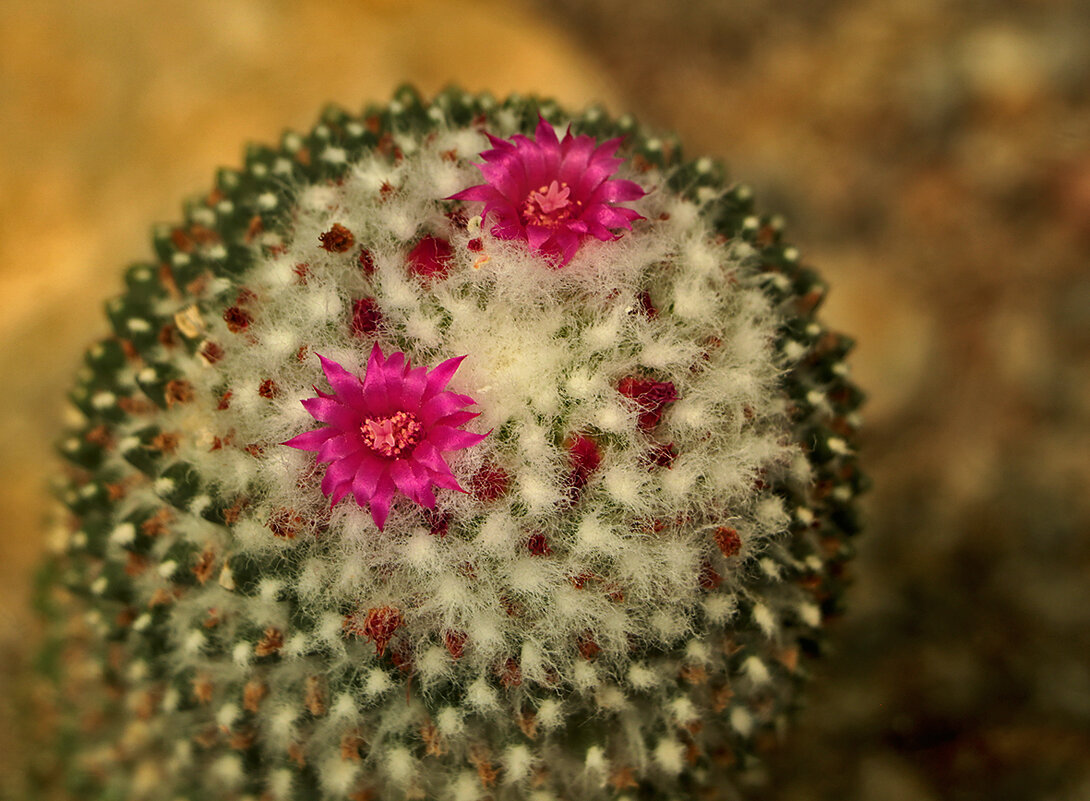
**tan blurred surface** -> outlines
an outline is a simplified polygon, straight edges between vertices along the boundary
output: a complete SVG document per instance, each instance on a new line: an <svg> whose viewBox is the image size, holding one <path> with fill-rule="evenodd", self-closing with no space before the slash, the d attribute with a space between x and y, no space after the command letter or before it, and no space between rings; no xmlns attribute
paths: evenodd
<svg viewBox="0 0 1090 801"><path fill-rule="evenodd" d="M101 303L120 288L120 267L149 255L149 224L178 217L183 198L207 190L216 166L237 164L246 141L276 141L284 128L309 128L326 102L357 110L370 101L385 101L406 80L431 93L450 83L501 95L513 91L549 93L574 106L613 96L609 81L542 15L502 0L467 2L373 0L369 2L219 2L215 0L119 0L85 4L53 0L9 0L0 7L0 317L0 442L0 509L5 531L0 553L0 798L16 788L21 738L7 723L25 692L26 635L33 622L26 603L34 568L43 546L47 479L56 464L52 446L64 394L84 348L106 328Z"/></svg>
<svg viewBox="0 0 1090 801"><path fill-rule="evenodd" d="M409 79L428 93L452 81L474 90L544 92L576 107L593 97L680 132L690 154L711 153L754 186L763 207L784 212L794 241L834 287L825 314L834 325L857 336L856 374L870 394L866 463L875 480L849 613L835 632L836 653L820 667L812 705L773 762L769 799L1086 799L1090 791L1090 287L1090 7L1084 0L974 3L933 0L775 0L764 5L692 0L679 8L656 0L544 0L457 2L115 2L83 5L55 0L7 0L0 12L0 366L4 377L0 510L6 522L0 561L0 681L13 680L24 660L28 577L42 544L43 485L53 462L50 442L65 386L88 339L104 329L100 302L118 288L121 265L148 256L148 224L177 217L181 199L208 186L216 165L237 163L244 140L274 140L283 127L306 128L327 100L355 109ZM19 763L0 705L0 783Z"/></svg>
<svg viewBox="0 0 1090 801"><path fill-rule="evenodd" d="M764 5L694 0L679 8L648 0L558 0L576 19L571 28L646 117L677 127L691 151L723 156L768 207L782 211L802 251L830 280L827 319L860 340L853 364L858 382L869 392L863 461L876 486L867 500L869 526L854 567L857 582L806 710L769 767L772 783L756 797L781 801L980 799L1090 799L1090 52L1090 4L1082 0L971 3L940 0L772 0Z"/></svg>

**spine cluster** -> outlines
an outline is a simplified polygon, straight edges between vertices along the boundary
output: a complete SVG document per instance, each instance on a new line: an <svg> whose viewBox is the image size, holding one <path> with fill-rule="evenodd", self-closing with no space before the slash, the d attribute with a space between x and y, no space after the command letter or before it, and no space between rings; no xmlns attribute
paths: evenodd
<svg viewBox="0 0 1090 801"><path fill-rule="evenodd" d="M827 619L837 614L857 523L855 499L865 486L853 452L861 396L846 374L851 340L826 330L816 316L826 286L782 237L780 219L755 212L751 193L708 159L685 160L677 143L593 108L574 117L548 101L446 92L427 102L407 89L359 116L330 108L309 134L286 133L278 147L250 147L241 170L220 170L212 192L187 204L183 222L154 231L154 260L128 268L125 292L106 307L113 332L90 350L71 396L76 421L59 446L67 462L61 546L50 564L56 639L45 660L57 678L61 758L70 793L86 799L626 799L724 794L786 722ZM318 356L363 379L373 347L431 368L465 356L444 378L470 411L448 432L450 479L412 497L397 494L382 521L349 491L331 504L337 460L283 445L315 426L313 399L333 397ZM563 265L492 229L470 192L488 138L529 137L543 121L597 141L623 137L616 159L630 202L623 235L564 240ZM386 411L350 421L375 459L423 458L430 418L418 410ZM533 195L535 220L567 210L568 188L556 183Z"/></svg>

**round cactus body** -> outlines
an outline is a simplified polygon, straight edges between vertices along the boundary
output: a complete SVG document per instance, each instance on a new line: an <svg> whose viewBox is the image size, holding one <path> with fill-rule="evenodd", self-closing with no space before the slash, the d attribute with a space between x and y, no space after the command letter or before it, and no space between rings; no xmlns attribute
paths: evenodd
<svg viewBox="0 0 1090 801"><path fill-rule="evenodd" d="M155 231L155 261L129 268L126 292L107 306L114 333L92 348L72 399L81 419L60 446L69 463L63 544L51 567L65 591L56 656L66 781L80 799L596 799L722 795L788 715L825 618L836 613L861 484L852 446L860 395L845 376L849 340L828 332L814 316L825 287L781 238L779 220L755 213L747 186L727 183L712 160L682 160L677 143L592 109L574 117L551 103L444 92L429 104L405 89L387 106L356 116L330 109L309 135L286 134L278 148L251 147L242 170L221 172L211 193L187 205L184 222Z"/></svg>

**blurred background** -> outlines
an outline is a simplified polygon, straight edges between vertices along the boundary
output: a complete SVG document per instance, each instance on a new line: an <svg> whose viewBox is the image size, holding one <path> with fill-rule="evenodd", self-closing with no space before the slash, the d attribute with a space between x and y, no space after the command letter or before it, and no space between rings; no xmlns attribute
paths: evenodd
<svg viewBox="0 0 1090 801"><path fill-rule="evenodd" d="M179 218L181 199L209 187L216 166L238 164L244 140L274 141L284 127L308 128L328 100L356 110L407 80L429 94L452 82L474 91L545 93L576 109L595 99L680 135L690 155L713 154L753 186L764 209L784 212L792 240L833 287L824 312L829 324L858 338L854 376L869 394L864 462L874 481L847 614L832 626L833 653L816 667L807 708L769 765L769 785L753 794L764 801L1090 799L1090 4L1084 0L771 0L765 2L626 0L313 0L111 0L5 0L0 7L0 711L0 799L17 794L25 738L14 722L29 695L34 620L26 601L45 538L46 488L64 391L86 345L106 331L101 302L120 289L120 267L150 256L149 224Z"/></svg>

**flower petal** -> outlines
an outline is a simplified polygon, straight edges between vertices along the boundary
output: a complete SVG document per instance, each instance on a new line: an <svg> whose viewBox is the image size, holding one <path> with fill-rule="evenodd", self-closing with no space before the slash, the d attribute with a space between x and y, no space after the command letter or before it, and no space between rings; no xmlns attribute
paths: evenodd
<svg viewBox="0 0 1090 801"><path fill-rule="evenodd" d="M440 451L456 450L470 447L482 441L487 435L478 434L442 425L435 425L428 430L427 440L431 443Z"/></svg>
<svg viewBox="0 0 1090 801"><path fill-rule="evenodd" d="M463 493L466 493L466 490L462 488L449 469L445 473L434 472L430 472L431 481L435 486Z"/></svg>
<svg viewBox="0 0 1090 801"><path fill-rule="evenodd" d="M494 199L498 193L490 184L479 184L465 189L446 198L450 200L456 200L480 202L487 202Z"/></svg>
<svg viewBox="0 0 1090 801"><path fill-rule="evenodd" d="M498 223L490 229L490 233L498 239L505 240L513 240L525 237L523 227L518 222L509 222L507 223Z"/></svg>
<svg viewBox="0 0 1090 801"><path fill-rule="evenodd" d="M448 384L466 356L465 355L445 360L429 372L427 376L425 396L429 399L442 391Z"/></svg>
<svg viewBox="0 0 1090 801"><path fill-rule="evenodd" d="M413 454L415 461L428 470L432 483L438 486L461 492L465 492L458 483L448 465L438 450L430 442L424 441L419 444Z"/></svg>
<svg viewBox="0 0 1090 801"><path fill-rule="evenodd" d="M613 232L596 219L589 216L585 221L585 234L588 236L593 236L598 239L604 241L608 241L614 238Z"/></svg>
<svg viewBox="0 0 1090 801"><path fill-rule="evenodd" d="M427 368L419 367L408 370L396 398L392 398L401 410L413 412L419 408L427 386Z"/></svg>
<svg viewBox="0 0 1090 801"><path fill-rule="evenodd" d="M398 490L420 505L433 507L435 503L435 498L428 488L430 482L427 473L422 467L415 470L411 460L399 459L390 464L389 475ZM430 505L426 502L430 494Z"/></svg>
<svg viewBox="0 0 1090 801"><path fill-rule="evenodd" d="M562 267L571 261L578 249L580 242L579 237L567 231L558 232L558 234L554 241L554 246L559 258L558 267Z"/></svg>
<svg viewBox="0 0 1090 801"><path fill-rule="evenodd" d="M438 420L463 408L475 402L467 396L447 391L438 394L430 398L421 405L418 417L420 421L426 428L435 424Z"/></svg>
<svg viewBox="0 0 1090 801"><path fill-rule="evenodd" d="M494 148L498 151L501 151L512 147L511 143L504 139L487 132L485 134ZM481 155L485 155L495 151L487 151L489 152Z"/></svg>
<svg viewBox="0 0 1090 801"><path fill-rule="evenodd" d="M599 223L609 228L630 227L630 217L624 212L635 213L631 210L606 206L601 208L596 217Z"/></svg>
<svg viewBox="0 0 1090 801"><path fill-rule="evenodd" d="M309 451L315 451L319 450L324 442L340 433L338 429L332 428L327 426L302 433L281 444L297 449Z"/></svg>
<svg viewBox="0 0 1090 801"><path fill-rule="evenodd" d="M328 467L321 483L321 490L327 496L331 495L340 485L351 482L362 459L362 455L356 454L331 463Z"/></svg>
<svg viewBox="0 0 1090 801"><path fill-rule="evenodd" d="M361 506L369 505L373 520L380 531L384 528L396 488L393 482L388 474L384 473L380 476L376 490L368 497L362 497L358 493L355 498Z"/></svg>
<svg viewBox="0 0 1090 801"><path fill-rule="evenodd" d="M494 189L494 194L490 201L500 206L510 206L518 202L529 191L524 169L517 163L512 165L515 171L514 175L510 168L490 165L487 171L482 166L482 171L487 185Z"/></svg>
<svg viewBox="0 0 1090 801"><path fill-rule="evenodd" d="M517 157L517 164L524 176L524 185L526 190L531 190L539 188L550 173L547 156L542 151L541 147L529 140L525 140L525 144ZM515 169L513 165L510 172L515 173Z"/></svg>
<svg viewBox="0 0 1090 801"><path fill-rule="evenodd" d="M432 478L432 484L438 487L442 487L445 489L451 489L457 493L465 493L454 474L448 469L446 473L433 473L429 472Z"/></svg>
<svg viewBox="0 0 1090 801"><path fill-rule="evenodd" d="M363 382L363 398L361 402L361 410L368 415L380 415L388 413L390 405L385 377L385 358L377 341L373 346L368 362Z"/></svg>
<svg viewBox="0 0 1090 801"><path fill-rule="evenodd" d="M433 484L429 473L421 467L411 464L413 470L420 473L421 489L415 501L420 505L429 509L434 509L436 505L436 498L432 488Z"/></svg>
<svg viewBox="0 0 1090 801"><path fill-rule="evenodd" d="M432 443L425 440L417 445L413 452L412 456L415 461L432 471L438 473L449 473L449 467L439 452Z"/></svg>
<svg viewBox="0 0 1090 801"><path fill-rule="evenodd" d="M539 115L539 120L535 130L535 140L538 145L547 150L559 154L561 149L559 140L554 127ZM570 136L570 128L566 136Z"/></svg>
<svg viewBox="0 0 1090 801"><path fill-rule="evenodd" d="M595 144L594 138L588 136L574 137L565 155L559 171L559 180L574 188L578 187L580 177L587 169Z"/></svg>
<svg viewBox="0 0 1090 801"><path fill-rule="evenodd" d="M324 398L308 398L301 401L305 409L317 420L343 430L350 430L359 425L359 414L349 407L340 403L336 400Z"/></svg>
<svg viewBox="0 0 1090 801"><path fill-rule="evenodd" d="M408 368L406 356L403 352L397 351L388 356L382 369L389 388L392 383L404 377L405 372Z"/></svg>
<svg viewBox="0 0 1090 801"><path fill-rule="evenodd" d="M336 506L345 495L349 494L352 488L351 482L345 482L337 486L330 495L330 508Z"/></svg>
<svg viewBox="0 0 1090 801"><path fill-rule="evenodd" d="M613 174L623 161L619 159L609 158L593 158L587 168L578 178L573 187L578 197L586 199L593 197L594 192Z"/></svg>
<svg viewBox="0 0 1090 801"><path fill-rule="evenodd" d="M375 493L380 477L388 471L389 464L386 460L366 451L361 451L361 459L352 478L352 490L357 499L361 496L370 497Z"/></svg>
<svg viewBox="0 0 1090 801"><path fill-rule="evenodd" d="M357 376L349 372L339 364L318 354L323 371L332 388L342 402L353 405L358 405L362 400L362 383Z"/></svg>
<svg viewBox="0 0 1090 801"><path fill-rule="evenodd" d="M549 239L552 235L552 230L538 225L526 225L526 231L527 241L531 251L541 251L543 246Z"/></svg>
<svg viewBox="0 0 1090 801"><path fill-rule="evenodd" d="M596 191L592 199L596 201L618 202L638 200L647 193L636 183L629 180L609 180L602 184Z"/></svg>
<svg viewBox="0 0 1090 801"><path fill-rule="evenodd" d="M364 448L362 440L356 436L342 434L342 435L330 438L319 448L316 459L320 462L329 462L346 458L359 452Z"/></svg>
<svg viewBox="0 0 1090 801"><path fill-rule="evenodd" d="M458 411L440 418L435 421L438 424L454 427L459 427L480 416L480 412Z"/></svg>

